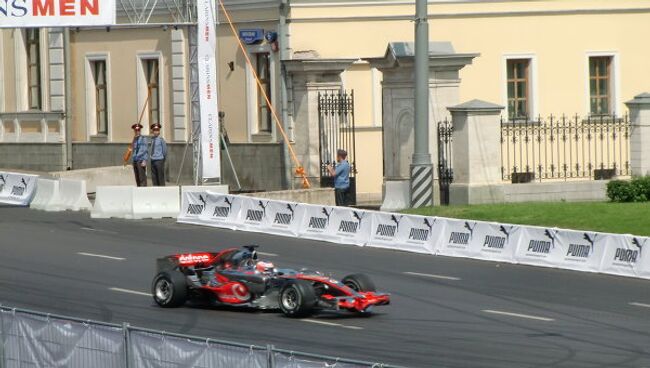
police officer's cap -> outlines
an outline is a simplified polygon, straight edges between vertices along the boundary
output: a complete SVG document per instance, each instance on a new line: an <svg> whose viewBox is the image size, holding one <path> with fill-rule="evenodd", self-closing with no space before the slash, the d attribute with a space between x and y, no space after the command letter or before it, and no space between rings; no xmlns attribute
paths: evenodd
<svg viewBox="0 0 650 368"><path fill-rule="evenodd" d="M150 126L150 128L153 130L160 130L161 128L161 124L159 123L155 123Z"/></svg>
<svg viewBox="0 0 650 368"><path fill-rule="evenodd" d="M131 129L136 130L140 130L144 127L140 124L138 123L131 125Z"/></svg>

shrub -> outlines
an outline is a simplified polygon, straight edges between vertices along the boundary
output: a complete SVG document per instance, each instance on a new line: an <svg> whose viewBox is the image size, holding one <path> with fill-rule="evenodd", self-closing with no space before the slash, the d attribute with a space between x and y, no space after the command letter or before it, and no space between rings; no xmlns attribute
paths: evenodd
<svg viewBox="0 0 650 368"><path fill-rule="evenodd" d="M650 200L650 176L645 176L641 177L637 177L633 178L631 182L637 192L637 197L644 197L643 201Z"/></svg>
<svg viewBox="0 0 650 368"><path fill-rule="evenodd" d="M614 202L644 202L650 200L650 177L647 176L643 177L636 177L630 181L616 180L610 181L607 186L607 195L610 200Z"/></svg>

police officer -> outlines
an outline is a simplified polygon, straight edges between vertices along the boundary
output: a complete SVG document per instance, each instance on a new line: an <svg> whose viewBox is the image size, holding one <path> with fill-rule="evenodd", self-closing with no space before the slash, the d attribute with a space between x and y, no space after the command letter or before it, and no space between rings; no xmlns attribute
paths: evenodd
<svg viewBox="0 0 650 368"><path fill-rule="evenodd" d="M153 185L156 186L165 186L165 176L164 174L165 162L167 155L167 148L166 141L160 136L161 124L156 123L151 125L152 134L151 143L151 169Z"/></svg>
<svg viewBox="0 0 650 368"><path fill-rule="evenodd" d="M335 167L328 165L329 174L334 177L335 196L336 206L349 206L350 188L350 165L347 159L347 151L340 149L337 152L337 163Z"/></svg>
<svg viewBox="0 0 650 368"><path fill-rule="evenodd" d="M132 160L134 171L136 184L140 187L147 187L147 179L146 168L148 159L149 159L147 138L141 135L142 125L138 123L131 125L134 132L134 137L132 143Z"/></svg>

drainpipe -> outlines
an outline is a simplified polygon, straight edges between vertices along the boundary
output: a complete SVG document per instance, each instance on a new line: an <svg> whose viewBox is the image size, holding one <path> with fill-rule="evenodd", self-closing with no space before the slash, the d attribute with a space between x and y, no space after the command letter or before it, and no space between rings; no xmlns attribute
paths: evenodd
<svg viewBox="0 0 650 368"><path fill-rule="evenodd" d="M72 141L72 85L71 54L70 35L70 31L68 27L66 27L63 34L64 40L64 65L65 103L65 164L66 170L72 170L73 166Z"/></svg>
<svg viewBox="0 0 650 368"><path fill-rule="evenodd" d="M282 0L280 5L279 32L278 38L280 53L281 77L281 103L283 128L291 140L291 125L289 121L289 100L288 96L289 80L289 76L283 61L289 59L289 36L287 30L287 17L289 10L289 0ZM294 189L293 174L293 169L289 151L289 142L284 141L283 144L283 159L285 170L283 180L283 187L286 189Z"/></svg>

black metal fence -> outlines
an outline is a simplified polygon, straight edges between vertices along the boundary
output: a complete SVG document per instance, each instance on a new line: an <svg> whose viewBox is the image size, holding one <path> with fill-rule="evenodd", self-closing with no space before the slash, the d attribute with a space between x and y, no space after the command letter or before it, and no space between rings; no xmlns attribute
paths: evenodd
<svg viewBox="0 0 650 368"><path fill-rule="evenodd" d="M570 117L566 116L557 117L551 116L546 119L509 121L502 119L501 125L502 173L503 180L520 183L550 179L609 179L616 176L626 176L630 174L629 157L629 141L630 125L627 117L602 116L581 118L577 116Z"/></svg>
<svg viewBox="0 0 650 368"><path fill-rule="evenodd" d="M326 187L333 186L333 179L327 170L327 166L336 163L336 154L338 149L345 149L348 153L348 160L351 166L350 181L351 186L352 204L356 204L356 147L354 101L354 91L333 90L319 93L318 98L319 124L319 142L321 186Z"/></svg>
<svg viewBox="0 0 650 368"><path fill-rule="evenodd" d="M450 200L449 195L449 190L450 186L453 181L452 154L453 130L453 125L450 121L446 120L438 123L437 131L438 143L438 173L440 192L440 203L443 205L448 205Z"/></svg>

